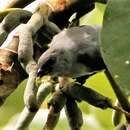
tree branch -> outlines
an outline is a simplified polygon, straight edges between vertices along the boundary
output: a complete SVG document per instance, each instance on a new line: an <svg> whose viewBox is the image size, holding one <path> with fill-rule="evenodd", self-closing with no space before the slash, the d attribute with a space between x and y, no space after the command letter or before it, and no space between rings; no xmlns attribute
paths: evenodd
<svg viewBox="0 0 130 130"><path fill-rule="evenodd" d="M110 73L108 69L105 71L105 73L115 93L120 104L122 108L128 112L130 112L130 105L128 101L128 100L124 94L121 90L120 88L116 83ZM130 116L129 118L126 114L126 118L129 123L130 123Z"/></svg>
<svg viewBox="0 0 130 130"><path fill-rule="evenodd" d="M33 112L29 111L29 110L25 105L25 107L22 112L21 111L20 117L19 117L14 130L25 130L29 125L33 119L36 114L38 109L35 109L37 110ZM43 82L39 87L36 97L37 101L37 105L39 109L41 105L44 100L48 94L52 91L53 91L54 87L54 86L53 82L49 80L49 81L44 80L44 84Z"/></svg>

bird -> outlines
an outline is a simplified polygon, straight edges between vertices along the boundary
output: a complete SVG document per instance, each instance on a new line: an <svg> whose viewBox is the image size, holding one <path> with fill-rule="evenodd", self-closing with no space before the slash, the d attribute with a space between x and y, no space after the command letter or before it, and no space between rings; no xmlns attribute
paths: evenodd
<svg viewBox="0 0 130 130"><path fill-rule="evenodd" d="M106 66L103 60L100 49L99 44L99 36L101 28L101 26L93 25L83 25L81 26L77 26L62 30L61 32L54 36L50 44L50 46L41 56L38 61L38 68L37 76L41 77L45 75L50 75L54 77L62 76L73 77L71 78L76 78L83 81L90 76L100 71L105 70Z"/></svg>

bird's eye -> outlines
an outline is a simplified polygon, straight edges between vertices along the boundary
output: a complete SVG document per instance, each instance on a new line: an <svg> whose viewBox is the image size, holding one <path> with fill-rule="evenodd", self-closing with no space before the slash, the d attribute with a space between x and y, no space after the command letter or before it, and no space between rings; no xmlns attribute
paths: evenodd
<svg viewBox="0 0 130 130"><path fill-rule="evenodd" d="M54 57L50 57L47 62L48 65L53 65L56 61L56 57L52 56Z"/></svg>
<svg viewBox="0 0 130 130"><path fill-rule="evenodd" d="M56 62L56 57L52 56L53 57L49 57L49 59L43 64L41 68L43 69L47 69L45 70L52 68L52 67Z"/></svg>

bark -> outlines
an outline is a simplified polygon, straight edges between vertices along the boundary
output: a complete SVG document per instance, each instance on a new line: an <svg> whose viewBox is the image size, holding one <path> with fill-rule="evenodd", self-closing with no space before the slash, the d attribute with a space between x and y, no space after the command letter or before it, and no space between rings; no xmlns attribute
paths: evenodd
<svg viewBox="0 0 130 130"><path fill-rule="evenodd" d="M120 88L116 83L110 73L109 70L106 70L105 73L108 78L109 81L114 91L119 102L121 106L125 111L130 112L130 105L128 100L126 96L121 90ZM127 122L130 122L130 117L126 115Z"/></svg>

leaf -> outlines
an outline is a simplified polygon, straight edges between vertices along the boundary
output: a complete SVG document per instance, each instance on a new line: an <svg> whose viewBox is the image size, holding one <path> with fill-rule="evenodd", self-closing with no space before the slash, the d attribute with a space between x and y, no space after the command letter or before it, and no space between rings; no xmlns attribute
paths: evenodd
<svg viewBox="0 0 130 130"><path fill-rule="evenodd" d="M130 92L130 0L109 0L107 7L105 11L103 24L103 28L101 32L101 49L104 60L108 68L116 82L120 87L123 91L127 93Z"/></svg>
<svg viewBox="0 0 130 130"><path fill-rule="evenodd" d="M107 5L101 4L96 3L95 9L92 11L88 13L84 16L82 17L80 21L81 25L87 25L85 24L89 25L87 24L94 25L92 24L96 25L94 24L100 24L101 26L102 23L104 10L106 6Z"/></svg>

